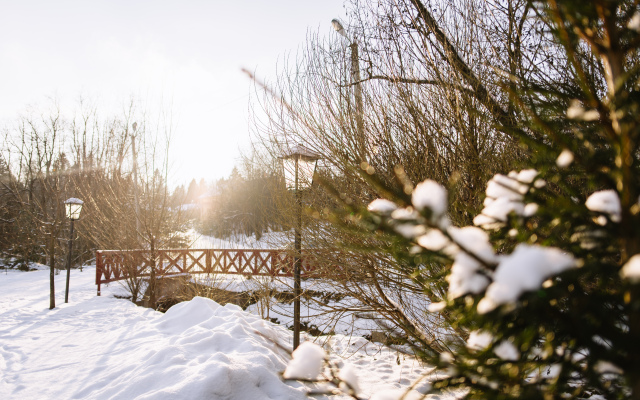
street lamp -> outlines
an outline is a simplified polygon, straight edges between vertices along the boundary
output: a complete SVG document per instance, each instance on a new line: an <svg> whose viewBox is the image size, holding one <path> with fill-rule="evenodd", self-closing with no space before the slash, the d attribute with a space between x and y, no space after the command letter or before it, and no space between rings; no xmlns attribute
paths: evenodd
<svg viewBox="0 0 640 400"><path fill-rule="evenodd" d="M70 227L69 250L67 268L66 284L65 299L65 303L68 303L68 299L70 278L70 270L72 259L72 249L73 239L74 225L74 221L79 219L83 204L82 200L75 198L69 198L64 202L65 206L66 215L70 222Z"/></svg>
<svg viewBox="0 0 640 400"><path fill-rule="evenodd" d="M283 162L285 181L287 189L294 190L298 207L298 214L297 223L295 229L295 240L294 245L295 249L294 260L294 328L293 349L295 350L300 343L300 308L301 286L301 241L302 219L302 200L301 196L302 190L309 188L312 185L317 163L321 156L301 145L296 145L285 155L281 157Z"/></svg>
<svg viewBox="0 0 640 400"><path fill-rule="evenodd" d="M334 29L342 36L348 39L349 39L345 29L344 28L341 22L337 19L332 19L331 23Z"/></svg>
<svg viewBox="0 0 640 400"><path fill-rule="evenodd" d="M357 39L349 37L348 33L338 19L333 19L331 23L334 29L342 36L350 42L349 46L351 50L351 67L352 83L354 86L354 94L356 106L356 120L359 148L361 162L365 160L365 156L364 145L365 141L364 130L363 103L359 61L359 51Z"/></svg>

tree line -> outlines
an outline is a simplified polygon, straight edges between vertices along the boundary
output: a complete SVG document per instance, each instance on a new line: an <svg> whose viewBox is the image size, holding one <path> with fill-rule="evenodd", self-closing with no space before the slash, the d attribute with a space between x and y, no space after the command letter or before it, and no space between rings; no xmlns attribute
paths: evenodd
<svg viewBox="0 0 640 400"><path fill-rule="evenodd" d="M159 115L151 122L149 114L137 108L133 101L126 107L122 116L101 116L96 107L83 101L73 113L64 113L55 102L45 111L33 111L26 113L4 127L2 134L3 147L0 156L0 250L7 264L26 267L30 261L63 267L69 223L65 216L63 201L71 197L80 198L84 203L81 219L76 225L74 265L93 259L96 249L118 249L159 248L181 243L180 233L187 228L179 210L172 206L167 185L167 155L172 127L167 116Z"/></svg>

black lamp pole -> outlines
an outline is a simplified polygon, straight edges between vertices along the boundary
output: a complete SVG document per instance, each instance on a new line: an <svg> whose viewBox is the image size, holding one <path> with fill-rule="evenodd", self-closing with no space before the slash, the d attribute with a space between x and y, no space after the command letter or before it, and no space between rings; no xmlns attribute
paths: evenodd
<svg viewBox="0 0 640 400"><path fill-rule="evenodd" d="M294 327L293 348L294 350L300 345L300 310L301 280L300 274L301 266L301 241L302 219L302 211L301 192L298 187L299 173L299 162L300 156L298 156L295 161L295 191L296 201L298 208L297 223L295 229L295 234L294 245L295 249L294 260Z"/></svg>
<svg viewBox="0 0 640 400"><path fill-rule="evenodd" d="M56 227L55 223L51 223L49 250L50 257L49 261L50 271L50 309L55 309L55 241Z"/></svg>
<svg viewBox="0 0 640 400"><path fill-rule="evenodd" d="M75 198L69 198L64 202L66 214L70 221L70 227L69 246L68 255L66 283L65 298L65 303L68 303L69 292L70 278L70 269L72 261L73 242L74 226L74 220L79 219L80 214L82 209L83 201L79 199Z"/></svg>
<svg viewBox="0 0 640 400"><path fill-rule="evenodd" d="M302 294L301 285L302 255L301 237L302 231L302 190L311 186L313 181L317 160L322 157L318 154L313 152L301 145L297 145L281 159L286 160L284 167L286 188L295 190L295 198L297 210L296 221L294 227L294 263L293 267L294 289L293 332L293 348L294 350L300 345L300 299Z"/></svg>
<svg viewBox="0 0 640 400"><path fill-rule="evenodd" d="M70 280L70 269L72 261L73 236L74 230L74 219L70 219L70 229L69 246L69 250L67 266L66 271L67 272L66 279L65 304L66 303L68 303L69 288Z"/></svg>

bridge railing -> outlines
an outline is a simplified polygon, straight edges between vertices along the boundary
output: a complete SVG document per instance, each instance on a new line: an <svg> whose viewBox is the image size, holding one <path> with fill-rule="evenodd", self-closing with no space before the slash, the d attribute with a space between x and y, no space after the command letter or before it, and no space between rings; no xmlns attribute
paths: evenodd
<svg viewBox="0 0 640 400"><path fill-rule="evenodd" d="M149 250L97 250L96 255L96 282L98 295L100 295L101 284L120 280L150 276L153 270L155 277L172 276L186 274L230 274L250 276L292 277L294 258L291 250L229 249L162 249L153 252ZM309 277L319 272L317 259L319 255L312 251L302 250L301 276Z"/></svg>

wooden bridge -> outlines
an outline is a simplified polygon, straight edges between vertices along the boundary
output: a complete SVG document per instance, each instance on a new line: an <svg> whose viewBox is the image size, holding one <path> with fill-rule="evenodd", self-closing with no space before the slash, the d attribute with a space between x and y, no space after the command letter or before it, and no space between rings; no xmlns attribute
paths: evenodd
<svg viewBox="0 0 640 400"><path fill-rule="evenodd" d="M172 249L170 250L157 250L153 252L149 250L97 250L96 255L96 275L97 295L101 294L101 284L130 278L159 277L174 276L188 274L231 274L248 276L293 277L294 253L289 250L229 249ZM318 252L302 251L301 276L310 277L319 273Z"/></svg>

